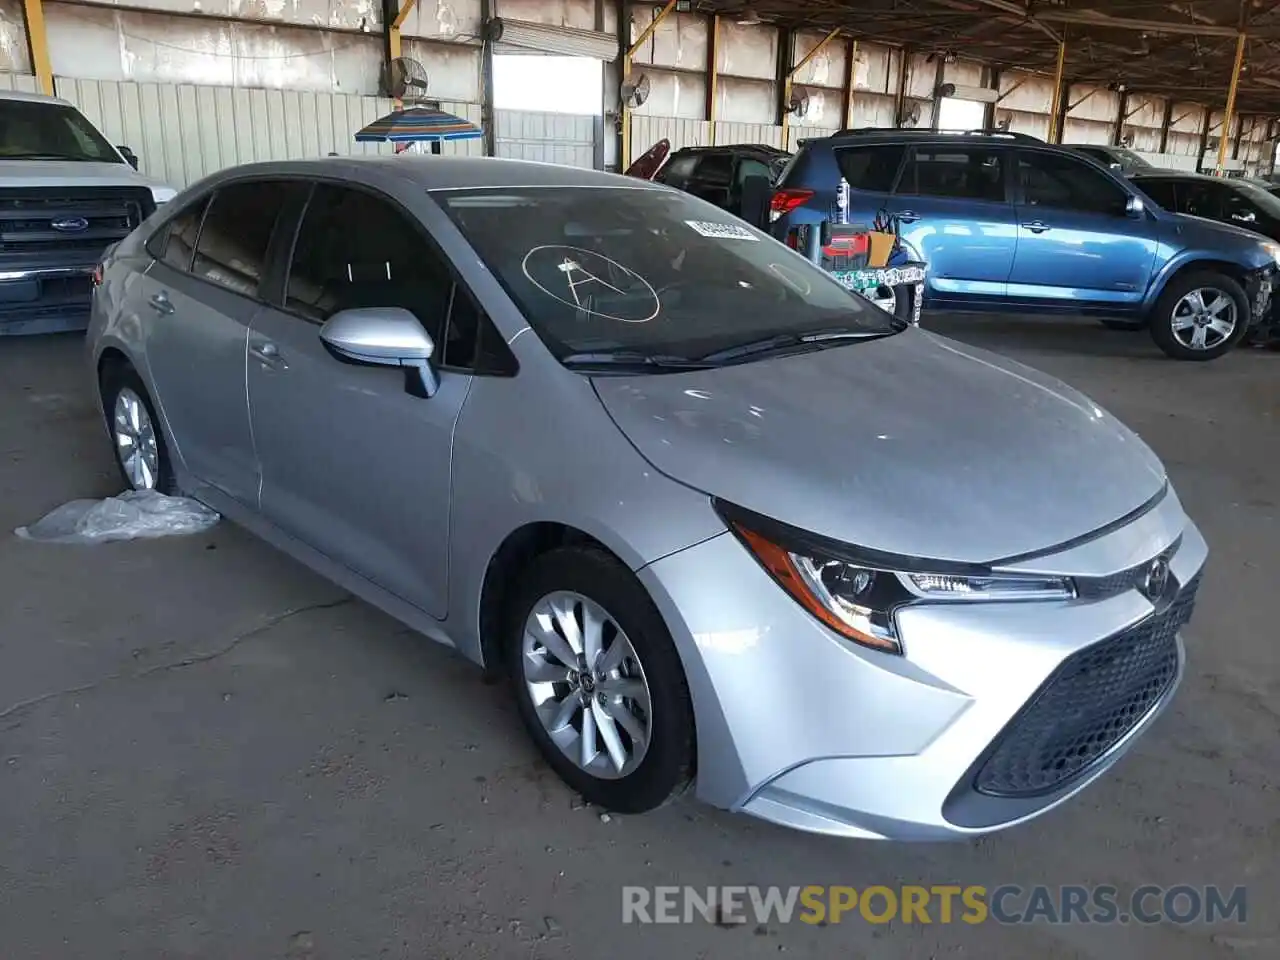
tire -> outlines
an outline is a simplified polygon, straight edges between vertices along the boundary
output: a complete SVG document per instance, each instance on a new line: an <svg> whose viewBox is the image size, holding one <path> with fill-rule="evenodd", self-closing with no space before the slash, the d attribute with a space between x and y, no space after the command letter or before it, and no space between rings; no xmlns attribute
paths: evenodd
<svg viewBox="0 0 1280 960"><path fill-rule="evenodd" d="M622 813L639 813L656 808L684 789L692 778L694 754L694 718L687 682L675 646L657 608L630 570L600 549L568 546L537 557L521 576L507 611L504 630L506 664L521 719L551 768L589 803ZM580 642L589 603L604 620L596 666L609 668L609 674L570 672L561 661L570 657L565 636L575 631ZM591 724L590 762L583 766L583 726ZM611 726L613 743L626 758L619 766L604 727ZM592 704L589 722L581 701L585 696ZM546 624L554 625L546 645ZM564 616L574 629L563 630ZM553 646L567 655L557 659Z"/></svg>
<svg viewBox="0 0 1280 960"><path fill-rule="evenodd" d="M104 414L117 468L128 489L136 490L151 489L163 494L176 493L176 484L163 432L150 397L141 379L131 366L121 361L106 364L100 375L100 385ZM140 451L140 459L131 458L128 445L121 442L122 431L133 435L135 451ZM153 438L154 448L149 446Z"/></svg>
<svg viewBox="0 0 1280 960"><path fill-rule="evenodd" d="M1147 327L1148 320L1138 320L1111 318L1101 318L1100 323L1108 329L1117 331L1134 332L1139 331Z"/></svg>
<svg viewBox="0 0 1280 960"><path fill-rule="evenodd" d="M915 284L901 284L894 287L882 286L874 290L868 290L864 298L899 321L906 323L912 322L915 291Z"/></svg>
<svg viewBox="0 0 1280 960"><path fill-rule="evenodd" d="M1234 347L1245 335L1251 320L1250 306L1245 292L1239 283L1224 274L1211 271L1198 271L1175 277L1161 294L1150 317L1150 335L1163 352L1174 359L1190 361L1206 361L1218 358ZM1200 327L1200 321L1193 320L1194 326L1180 330L1175 328L1175 323L1194 314L1196 308L1184 300L1197 291L1201 293L1201 302L1211 310L1219 302L1217 298L1209 299L1210 292L1228 298L1234 304L1233 329L1216 340L1212 337L1220 332L1214 327ZM1197 337L1197 329L1204 329L1204 347L1196 347L1186 340Z"/></svg>

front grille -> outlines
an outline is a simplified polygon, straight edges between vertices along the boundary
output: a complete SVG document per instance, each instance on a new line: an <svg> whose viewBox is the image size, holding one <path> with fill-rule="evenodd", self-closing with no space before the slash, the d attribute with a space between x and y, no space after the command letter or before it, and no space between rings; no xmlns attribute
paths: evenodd
<svg viewBox="0 0 1280 960"><path fill-rule="evenodd" d="M153 196L147 187L95 187L0 188L0 262L20 262L34 265L43 260L65 260L67 254L83 254L85 262L93 262L110 245L124 238L154 210Z"/></svg>
<svg viewBox="0 0 1280 960"><path fill-rule="evenodd" d="M1104 756L1154 707L1174 682L1178 669L1177 631L1189 620L1199 585L1199 576L1180 590L1169 606L1130 629L1068 657L998 737L973 783L978 792L995 797L1027 797L1053 792Z"/></svg>

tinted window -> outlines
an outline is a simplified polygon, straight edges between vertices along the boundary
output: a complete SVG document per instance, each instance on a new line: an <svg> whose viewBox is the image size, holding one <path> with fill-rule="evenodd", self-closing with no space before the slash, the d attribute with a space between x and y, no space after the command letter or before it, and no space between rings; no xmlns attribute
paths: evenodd
<svg viewBox="0 0 1280 960"><path fill-rule="evenodd" d="M448 191L440 201L488 268L496 275L544 343L556 356L621 350L692 358L778 333L804 333L851 327L871 333L893 333L892 317L836 283L828 274L722 211L683 193L619 188L533 187L487 190Z"/></svg>
<svg viewBox="0 0 1280 960"><path fill-rule="evenodd" d="M148 251L155 257L173 268L185 272L189 271L195 246L208 198L204 197L187 207L154 235L148 243Z"/></svg>
<svg viewBox="0 0 1280 960"><path fill-rule="evenodd" d="M732 157L726 153L709 153L703 155L697 168L696 177L702 181L727 184L730 180L732 175Z"/></svg>
<svg viewBox="0 0 1280 960"><path fill-rule="evenodd" d="M837 163L843 177L853 189L883 193L892 190L905 148L900 145L879 145L852 149L836 150Z"/></svg>
<svg viewBox="0 0 1280 960"><path fill-rule="evenodd" d="M452 280L413 221L396 206L367 192L324 184L317 186L301 222L287 282L286 307L318 323L340 310L361 307L401 307L413 313L438 344L450 301Z"/></svg>
<svg viewBox="0 0 1280 960"><path fill-rule="evenodd" d="M1124 216L1126 212L1128 193L1101 171L1065 153L1035 152L1020 153L1018 164L1018 175L1024 205Z"/></svg>
<svg viewBox="0 0 1280 960"><path fill-rule="evenodd" d="M1179 187L1177 212L1212 219L1221 219L1224 215L1222 205L1221 189L1217 183L1191 180L1183 182Z"/></svg>
<svg viewBox="0 0 1280 960"><path fill-rule="evenodd" d="M923 147L912 151L899 181L896 194L906 195L1003 202L1005 198L1004 177L1004 151L987 148Z"/></svg>
<svg viewBox="0 0 1280 960"><path fill-rule="evenodd" d="M735 178L736 184L740 186L748 177L759 176L768 179L772 178L770 167L763 162L752 158L744 158L739 161Z"/></svg>
<svg viewBox="0 0 1280 960"><path fill-rule="evenodd" d="M1144 179L1136 182L1137 186L1162 208L1171 211L1176 211L1177 201L1177 190L1175 182L1170 180L1152 180Z"/></svg>
<svg viewBox="0 0 1280 960"><path fill-rule="evenodd" d="M1237 180L1232 182L1228 190L1232 202L1248 205L1250 209L1256 209L1260 215L1265 215L1274 219L1280 217L1280 198L1276 194L1253 182Z"/></svg>
<svg viewBox="0 0 1280 960"><path fill-rule="evenodd" d="M278 215L288 193L288 184L278 181L249 181L222 187L214 194L200 234L192 271L196 275L247 295L256 295L262 275L268 245Z"/></svg>
<svg viewBox="0 0 1280 960"><path fill-rule="evenodd" d="M122 158L84 116L72 107L54 103L6 99L0 101L0 159L59 159L122 163Z"/></svg>
<svg viewBox="0 0 1280 960"><path fill-rule="evenodd" d="M698 161L697 155L678 155L670 160L657 177L661 182L669 182L673 179L687 179L692 173Z"/></svg>

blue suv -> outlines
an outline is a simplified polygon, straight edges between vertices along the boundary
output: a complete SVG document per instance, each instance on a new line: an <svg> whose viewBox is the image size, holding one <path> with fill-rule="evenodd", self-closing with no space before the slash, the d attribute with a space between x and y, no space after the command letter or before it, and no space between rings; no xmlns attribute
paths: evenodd
<svg viewBox="0 0 1280 960"><path fill-rule="evenodd" d="M1163 210L1129 181L1078 153L1024 135L982 132L962 134L894 129L863 129L806 141L776 181L770 216L774 235L819 259L821 223L834 217L842 178L848 185L847 222L869 225L879 217L895 218L908 253L928 264L924 305L930 308L1092 314L1109 327L1146 328L1167 355L1182 360L1211 360L1229 351L1266 312L1280 255L1280 245L1241 229Z"/></svg>

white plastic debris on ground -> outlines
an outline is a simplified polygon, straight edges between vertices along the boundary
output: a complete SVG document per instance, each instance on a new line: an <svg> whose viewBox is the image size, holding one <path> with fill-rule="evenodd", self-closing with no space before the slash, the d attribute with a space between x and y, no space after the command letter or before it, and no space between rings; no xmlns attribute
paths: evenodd
<svg viewBox="0 0 1280 960"><path fill-rule="evenodd" d="M15 533L18 537L34 541L68 544L90 544L200 533L213 527L220 518L218 513L191 499L167 496L153 491L127 491L116 496L100 500L75 500L62 505L31 525L18 528Z"/></svg>

